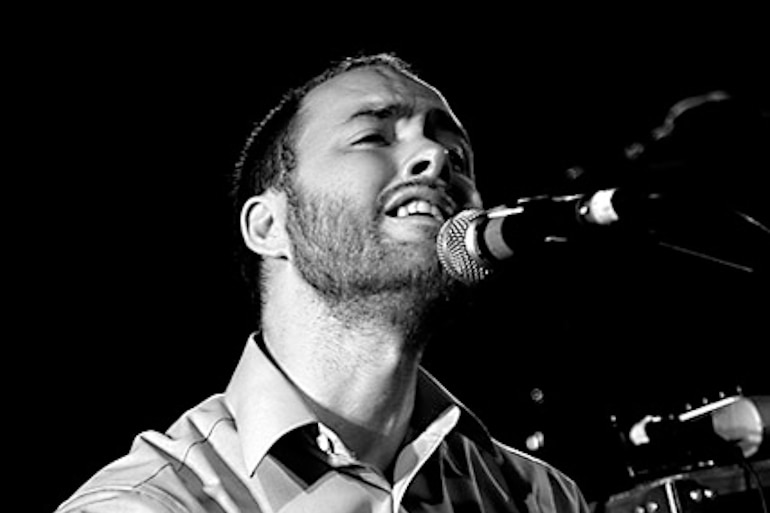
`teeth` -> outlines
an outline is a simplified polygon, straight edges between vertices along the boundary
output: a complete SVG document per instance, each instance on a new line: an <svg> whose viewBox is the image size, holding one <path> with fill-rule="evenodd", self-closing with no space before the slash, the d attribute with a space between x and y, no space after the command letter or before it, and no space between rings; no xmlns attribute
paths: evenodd
<svg viewBox="0 0 770 513"><path fill-rule="evenodd" d="M396 213L397 217L406 217L410 215L430 215L440 222L444 222L444 217L439 208L424 200L414 200L406 204L399 207Z"/></svg>

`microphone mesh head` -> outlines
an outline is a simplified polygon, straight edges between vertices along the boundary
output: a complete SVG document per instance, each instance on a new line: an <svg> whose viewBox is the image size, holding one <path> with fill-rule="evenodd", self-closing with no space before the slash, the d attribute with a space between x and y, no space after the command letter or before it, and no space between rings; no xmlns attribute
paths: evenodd
<svg viewBox="0 0 770 513"><path fill-rule="evenodd" d="M441 228L437 237L437 249L439 261L447 272L456 279L468 285L472 285L482 281L492 270L487 266L474 254L475 236L472 226L485 214L483 210L477 209L469 209L460 212L445 222Z"/></svg>

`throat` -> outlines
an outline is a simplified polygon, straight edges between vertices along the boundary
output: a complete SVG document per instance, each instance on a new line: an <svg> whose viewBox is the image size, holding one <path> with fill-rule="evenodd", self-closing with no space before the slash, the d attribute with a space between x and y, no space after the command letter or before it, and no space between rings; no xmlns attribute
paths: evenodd
<svg viewBox="0 0 770 513"><path fill-rule="evenodd" d="M406 435L414 407L417 370L417 361L404 359L402 364L389 375L382 369L372 368L372 361L357 366L357 370L332 380L340 385L333 394L327 397L320 396L312 400L313 408L320 421L331 428L359 461L374 466L386 475ZM383 376L377 376L377 372L383 372Z"/></svg>
<svg viewBox="0 0 770 513"><path fill-rule="evenodd" d="M382 292L375 294L353 296L342 301L327 302L329 316L338 322L340 328L346 332L389 339L392 347L398 347L404 352L418 358L426 342L426 336L435 326L433 311L437 309L437 305L430 300L425 291L404 288L400 290Z"/></svg>

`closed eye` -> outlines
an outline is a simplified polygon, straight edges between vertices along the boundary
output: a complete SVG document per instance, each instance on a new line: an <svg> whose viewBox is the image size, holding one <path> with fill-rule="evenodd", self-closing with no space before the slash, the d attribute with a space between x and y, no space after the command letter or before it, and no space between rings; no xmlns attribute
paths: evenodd
<svg viewBox="0 0 770 513"><path fill-rule="evenodd" d="M374 133L367 134L362 137L355 140L355 144L365 144L384 145L390 142L388 138L385 134L377 132L372 132Z"/></svg>
<svg viewBox="0 0 770 513"><path fill-rule="evenodd" d="M469 162L463 149L455 147L449 147L447 150L447 155L451 166L454 171L466 176L470 175Z"/></svg>

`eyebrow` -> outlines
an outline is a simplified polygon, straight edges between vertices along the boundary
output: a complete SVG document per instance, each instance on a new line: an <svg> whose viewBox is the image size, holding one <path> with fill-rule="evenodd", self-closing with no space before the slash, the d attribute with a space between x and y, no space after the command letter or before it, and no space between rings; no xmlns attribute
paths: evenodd
<svg viewBox="0 0 770 513"><path fill-rule="evenodd" d="M440 109L437 109L428 114L433 117L433 123L434 127L454 134L460 137L465 144L470 144L468 135L465 129L460 125L456 121L448 112Z"/></svg>
<svg viewBox="0 0 770 513"><path fill-rule="evenodd" d="M385 103L377 101L369 103L365 103L357 107L355 111L344 120L343 125L349 124L361 119L370 119L378 121L412 116L414 112L414 107L408 103L399 102ZM427 115L433 117L436 128L446 131L458 136L464 146L464 151L467 155L470 144L468 135L464 128L456 122L449 113L441 109L436 108L429 111Z"/></svg>
<svg viewBox="0 0 770 513"><path fill-rule="evenodd" d="M346 124L353 122L359 119L366 118L377 120L384 120L393 118L408 117L412 115L413 111L413 106L403 103L387 103L375 102L373 103L367 103L359 106L343 123Z"/></svg>

